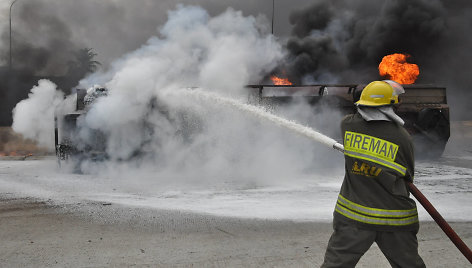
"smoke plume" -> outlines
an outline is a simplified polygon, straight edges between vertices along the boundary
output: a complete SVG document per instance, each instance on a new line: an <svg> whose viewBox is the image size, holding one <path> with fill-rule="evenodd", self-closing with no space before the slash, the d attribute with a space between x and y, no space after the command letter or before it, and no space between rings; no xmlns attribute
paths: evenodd
<svg viewBox="0 0 472 268"><path fill-rule="evenodd" d="M382 56L395 52L403 52L412 55L411 61L419 65L422 72L417 83L435 84L447 87L453 118L460 119L462 114L467 114L467 106L464 100L472 97L468 88L472 81L467 71L472 61L472 55L469 51L472 39L466 34L471 25L472 4L468 1L458 0L448 1L436 0L432 1L418 0L375 1L371 0L346 1L340 0L333 1L319 0L307 7L306 1L295 0L288 3L276 1L275 9L274 34L286 43L291 55L274 72L286 72L296 83L363 83L379 78L377 68ZM143 0L138 3L120 0L112 1L88 0L78 1L66 0L58 2L53 0L16 1L12 11L13 67L23 70L13 82L3 78L0 86L1 108L0 125L10 124L10 111L19 100L26 98L29 90L40 77L61 75L68 72L70 61L75 59L77 49L93 47L104 70L118 57L141 46L166 19L166 11L175 7L175 2L169 0L161 1ZM209 0L203 0L198 3L205 7L211 16L219 14L231 5L245 14L266 14L269 19L271 15L271 3L248 1L235 1L217 2ZM0 3L0 20L3 26L0 45L0 61L4 67L0 72L3 77L16 77L6 74L9 53L8 18L9 2ZM60 79L52 79L63 91L68 92L84 74L65 82ZM257 16L258 26L271 30L267 20ZM292 27L292 37L286 37ZM292 26L287 23L289 13Z"/></svg>
<svg viewBox="0 0 472 268"><path fill-rule="evenodd" d="M416 83L436 84L448 87L453 117L458 118L464 113L467 106L460 98L462 94L472 95L467 89L472 81L468 72L472 56L466 47L471 45L472 39L465 34L471 23L472 4L466 1L434 1L416 0L377 1L363 0L361 1L319 1L309 8L292 13L290 19L293 26L292 37L286 42L289 55L284 64L276 68L276 72L284 71L294 81L301 83L362 83L380 78L377 68L383 56L394 53L405 53L413 56L409 59L420 66L420 76Z"/></svg>
<svg viewBox="0 0 472 268"><path fill-rule="evenodd" d="M63 93L57 90L56 85L48 80L40 80L37 86L33 87L29 96L29 98L18 103L13 111L14 122L12 126L13 130L18 133L22 133L24 137L37 141L39 145L49 148L54 148L54 137L53 133L54 127L54 114L55 110L63 100Z"/></svg>
<svg viewBox="0 0 472 268"><path fill-rule="evenodd" d="M203 8L192 6L180 6L168 13L169 19L159 30L158 35L153 36L140 48L127 54L112 64L109 71L96 73L81 81L81 86L88 87L99 82L109 90L109 95L97 99L78 120L79 131L75 142L80 150L94 145L98 134L106 136L105 150L109 158L106 162L77 161L81 170L87 172L104 172L118 178L126 177L130 170L140 173L139 183L148 184L157 182L149 179L150 173L165 185L184 180L192 185L205 185L205 180L214 183L245 184L274 183L279 180L288 182L295 177L306 176L313 168L313 162L323 162L323 158L316 153L324 150L316 147L313 141L298 137L292 133L217 103L199 100L185 94L189 87L199 87L192 90L208 90L246 102L248 98L243 86L259 81L283 59L282 47L268 31L268 27L260 27L258 18L251 16L243 16L241 12L230 9L216 16L211 16ZM39 97L35 95L15 109L15 122L22 119L16 116L21 110L35 110L34 104ZM302 113L313 120L313 110L308 105L296 111L279 111L288 116ZM32 130L15 128L23 134ZM322 121L320 113L317 118Z"/></svg>
<svg viewBox="0 0 472 268"><path fill-rule="evenodd" d="M93 50L86 50L86 45L74 36L65 19L50 13L49 5L34 1L19 1L12 9L12 24L11 41L9 31L4 28L0 38L0 62L4 63L4 67L0 67L0 77L2 77L0 84L0 125L11 125L12 116L11 111L17 102L28 97L29 90L42 78L47 78L53 81L66 93L70 93L72 89L86 74L94 69L89 63L93 63L93 58L87 57L87 51L93 54ZM12 45L10 50L9 44L10 40Z"/></svg>
<svg viewBox="0 0 472 268"><path fill-rule="evenodd" d="M87 0L78 1L70 0L48 0L16 1L11 10L12 32L12 72L8 72L9 52L9 8L12 1L0 1L0 78L0 125L11 125L11 111L16 103L27 97L29 90L42 78L47 78L55 82L61 90L69 94L86 73L80 68L75 68L80 57L77 53L80 49L91 48L97 54L95 59L101 63L101 67L106 70L114 60L131 51L138 49L151 35L155 34L157 26L166 23L167 11L175 8L175 1L167 0L159 1L147 0L135 1L117 0L113 1ZM219 14L230 7L243 11L243 14L254 14L258 26L269 28L266 17L257 15L261 13L270 14L270 6L266 3L260 2L231 0L224 2L209 0L201 0L198 5L204 6L211 16ZM288 4L279 3L276 9L276 16L287 17ZM279 21L276 25L278 33L287 32L289 25ZM196 3L192 0L186 0L181 3ZM294 1L304 3L301 0Z"/></svg>

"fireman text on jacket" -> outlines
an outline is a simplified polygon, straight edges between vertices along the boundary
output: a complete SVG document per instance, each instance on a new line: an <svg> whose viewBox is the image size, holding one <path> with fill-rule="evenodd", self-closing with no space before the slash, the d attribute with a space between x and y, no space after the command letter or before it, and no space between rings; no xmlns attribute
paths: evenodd
<svg viewBox="0 0 472 268"><path fill-rule="evenodd" d="M402 166L395 162L395 158L398 152L399 146L391 142L371 136L359 133L348 131L346 131L344 137L344 144L345 154L349 156L366 160L388 167L397 171L402 175L405 175L406 168Z"/></svg>
<svg viewBox="0 0 472 268"><path fill-rule="evenodd" d="M396 154L398 150L398 145L378 138L363 134L347 131L346 130L344 142L344 147L348 147L352 150L361 151L367 152L381 158L387 158L394 162Z"/></svg>

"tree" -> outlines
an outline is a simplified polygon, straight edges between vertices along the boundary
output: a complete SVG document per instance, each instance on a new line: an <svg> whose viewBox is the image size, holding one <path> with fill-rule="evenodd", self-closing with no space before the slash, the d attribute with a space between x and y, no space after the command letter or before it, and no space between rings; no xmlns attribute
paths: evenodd
<svg viewBox="0 0 472 268"><path fill-rule="evenodd" d="M73 76L78 76L82 77L86 75L87 74L95 72L101 64L101 63L93 59L98 55L94 52L92 48L83 48L78 50L75 54L75 60L70 63L69 72L69 73L74 72Z"/></svg>
<svg viewBox="0 0 472 268"><path fill-rule="evenodd" d="M70 92L70 89L77 85L79 81L85 77L88 74L95 72L101 64L99 61L93 60L97 54L94 52L92 48L83 48L78 50L74 54L75 58L68 63L69 67L67 73L64 77L63 84L64 89L66 93Z"/></svg>

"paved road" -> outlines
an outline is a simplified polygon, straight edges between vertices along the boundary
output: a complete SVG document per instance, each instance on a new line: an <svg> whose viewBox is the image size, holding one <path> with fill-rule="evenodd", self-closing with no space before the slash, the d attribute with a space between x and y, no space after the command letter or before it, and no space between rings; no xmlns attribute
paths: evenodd
<svg viewBox="0 0 472 268"><path fill-rule="evenodd" d="M217 217L176 212L139 209L99 203L77 204L72 206L58 207L28 199L14 199L4 195L0 205L0 267L196 267L319 267L322 261L326 244L331 233L331 223L253 220ZM469 267L467 261L433 222L423 222L419 235L420 251L428 267ZM390 267L375 244L361 260L358 267ZM452 223L452 225L470 246L472 243L472 222Z"/></svg>

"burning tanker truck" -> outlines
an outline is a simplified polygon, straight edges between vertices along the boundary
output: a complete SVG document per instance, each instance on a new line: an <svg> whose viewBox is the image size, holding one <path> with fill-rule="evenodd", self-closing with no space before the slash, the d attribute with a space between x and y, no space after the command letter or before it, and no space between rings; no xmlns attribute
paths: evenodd
<svg viewBox="0 0 472 268"><path fill-rule="evenodd" d="M110 159L121 161L126 161L145 157L153 153L149 144L153 142L152 138L154 133L153 122L149 121L145 115L140 122L138 127L143 138L138 149L125 158L108 155L106 151L107 147L107 135L100 130L92 129L87 127L83 128L85 117L84 115L91 109L98 99L108 96L108 88L96 85L88 89L75 89L76 92L72 98L67 98L63 106L71 107L70 101L73 101L74 110L63 113L61 108L56 110L55 119L55 149L59 164L71 161L76 172L81 172L80 164L83 160L100 161ZM172 110L172 116L169 109L163 102L159 101L157 97L153 97L149 101L146 106L147 115L151 116L157 113L175 127L175 135L179 135L183 141L190 139L190 135L197 132L200 125L197 117L185 112Z"/></svg>
<svg viewBox="0 0 472 268"><path fill-rule="evenodd" d="M380 76L401 83L406 93L399 95L399 103L394 106L395 111L405 122L405 127L413 138L416 154L420 158L437 158L441 156L449 139L450 133L449 108L447 103L446 88L427 84L414 84L419 74L419 68L416 64L408 63L407 60L410 56L406 54L394 53L383 58L378 67ZM338 109L345 114L356 113L356 108L354 103L358 101L365 85L359 84L323 84L302 86L292 85L289 79L272 76L271 79L274 85L252 85L248 86L252 91L252 100L261 105L276 106L289 104L298 98L302 98L312 105L324 105Z"/></svg>
<svg viewBox="0 0 472 268"><path fill-rule="evenodd" d="M450 135L449 108L446 95L446 88L430 85L413 84L419 73L415 64L411 72L400 72L401 76L392 76L388 69L383 68L383 64L390 59L395 63L403 63L402 69L407 58L385 58L379 66L379 73L402 84L406 92L399 97L399 103L395 107L396 112L405 122L405 127L412 136L417 156L421 158L436 158L442 155ZM299 103L300 99L314 106L322 105L337 109L344 114L355 113L356 108L354 103L358 100L365 85L359 84L327 84L305 85L293 85L286 79L272 76L273 85L247 85L249 103L274 108ZM108 89L99 86L95 86L87 90L78 88L76 95L75 111L62 115L55 116L55 138L56 152L59 162L70 159L68 158L98 160L109 158L106 154L106 135L97 131L88 135L86 140L80 138L78 131L81 116L86 113L97 99L108 95ZM153 111L157 110L165 116L167 112L162 104L158 103L157 98L149 101L149 109ZM196 130L185 123L186 120L179 120L183 125L180 132L190 132ZM135 156L143 155L142 152L136 152ZM146 128L145 121L142 128ZM146 148L145 144L140 148Z"/></svg>
<svg viewBox="0 0 472 268"><path fill-rule="evenodd" d="M444 150L450 135L449 108L447 104L446 93L446 88L429 85L404 85L405 93L400 96L399 104L394 108L396 112L405 122L405 127L412 136L415 147L416 155L421 158L437 158L441 156ZM344 114L356 113L356 108L354 103L358 101L364 86L360 84L319 84L317 85L298 86L296 85L249 85L248 88L252 89L251 96L251 102L264 106L275 107L292 103L297 103L301 97L311 105L322 105L338 109Z"/></svg>
<svg viewBox="0 0 472 268"><path fill-rule="evenodd" d="M54 120L55 130L55 148L59 163L72 157L86 157L92 160L100 160L106 158L105 150L106 142L106 137L98 131L89 136L90 138L85 140L80 138L79 132L79 118L87 112L95 101L99 98L108 95L108 90L105 88L97 85L87 89L77 89L75 95L75 106L74 111L64 114L56 111Z"/></svg>
<svg viewBox="0 0 472 268"><path fill-rule="evenodd" d="M428 85L404 85L405 93L401 95L399 103L395 108L397 113L405 122L405 127L413 137L417 157L435 158L440 157L443 152L450 135L449 111L446 95L446 88ZM356 108L354 104L359 98L364 85L356 84L319 84L302 86L292 85L248 85L249 101L252 104L270 107L284 106L299 102L300 98L314 106L323 105L335 108L345 114L354 113ZM106 145L106 137L98 131L89 135L86 141L79 138L77 131L80 117L87 112L96 99L107 95L107 89L100 87L94 87L87 90L79 89L76 94L77 95L75 111L61 116L56 116L55 129L55 136L56 154L60 160L66 160L72 157L87 158L97 160L108 158L105 153ZM150 102L151 110L158 106L155 100Z"/></svg>

